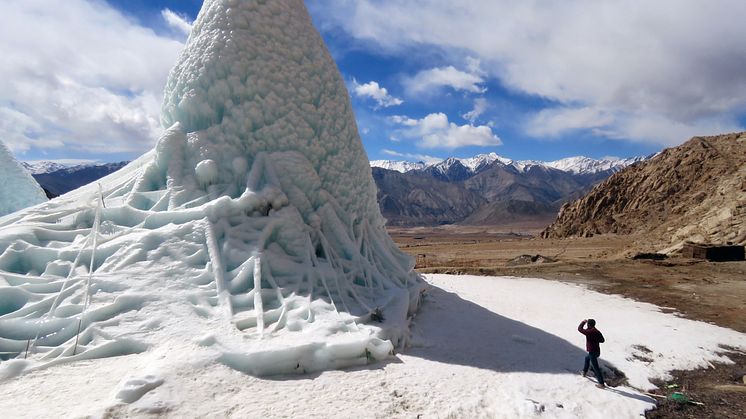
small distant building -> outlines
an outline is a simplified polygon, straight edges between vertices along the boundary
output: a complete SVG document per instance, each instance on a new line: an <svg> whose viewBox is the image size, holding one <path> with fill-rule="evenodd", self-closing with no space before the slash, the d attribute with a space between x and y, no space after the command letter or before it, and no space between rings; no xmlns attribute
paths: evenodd
<svg viewBox="0 0 746 419"><path fill-rule="evenodd" d="M741 245L721 245L711 244L685 243L682 252L682 256L687 258L704 259L711 261L743 261L745 258L745 248Z"/></svg>

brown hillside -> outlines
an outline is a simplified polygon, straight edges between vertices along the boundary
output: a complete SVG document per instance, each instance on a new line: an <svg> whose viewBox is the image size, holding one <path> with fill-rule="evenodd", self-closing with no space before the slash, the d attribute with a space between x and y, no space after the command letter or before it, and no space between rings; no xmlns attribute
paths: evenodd
<svg viewBox="0 0 746 419"><path fill-rule="evenodd" d="M640 235L648 247L668 252L676 251L685 240L716 243L731 242L741 244L746 243L746 133L742 133L705 137L695 137L680 146L667 149L648 161L631 166L615 174L589 192L585 197L564 205L554 223L543 232L543 237L556 238L611 233Z"/></svg>

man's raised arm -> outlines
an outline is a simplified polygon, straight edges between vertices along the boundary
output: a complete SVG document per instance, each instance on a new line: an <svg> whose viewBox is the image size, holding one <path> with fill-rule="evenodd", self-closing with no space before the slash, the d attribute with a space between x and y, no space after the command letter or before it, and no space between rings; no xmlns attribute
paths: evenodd
<svg viewBox="0 0 746 419"><path fill-rule="evenodd" d="M587 332L584 328L584 327L587 322L587 320L583 320L579 325L578 327L578 331L586 336Z"/></svg>

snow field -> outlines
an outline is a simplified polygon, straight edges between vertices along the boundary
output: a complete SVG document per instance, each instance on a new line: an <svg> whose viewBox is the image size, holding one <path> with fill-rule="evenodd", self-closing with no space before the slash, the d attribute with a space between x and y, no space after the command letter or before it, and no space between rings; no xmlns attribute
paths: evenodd
<svg viewBox="0 0 746 419"><path fill-rule="evenodd" d="M537 341L529 331L538 330L545 331L558 339L551 344L558 349L536 354L536 359L557 357L553 364L559 365L564 355L558 346L566 347L568 342L580 348L584 357L585 339L576 329L581 320L591 318L595 319L606 340L601 346L601 365L611 365L625 373L630 386L644 390L654 388L650 378L668 378L667 372L676 369L691 369L707 367L714 361L728 361L719 354L722 344L746 350L746 335L732 330L701 322L684 319L673 314L665 314L656 306L618 296L598 293L582 286L538 279L504 278L497 280L486 277L433 275L428 278L445 290L456 290L458 296L484 307L504 317L519 320L527 326L514 335ZM579 364L575 361L568 367L573 373L582 369L582 356ZM537 362L526 356L525 364ZM642 355L653 360L643 360L634 355ZM515 348L516 344L506 345ZM468 281L469 285L461 284Z"/></svg>
<svg viewBox="0 0 746 419"><path fill-rule="evenodd" d="M633 387L646 388L651 378L674 368L699 366L717 359L718 343L745 348L744 335L660 313L655 307L591 292L581 287L536 280L433 276L426 308L415 317L425 287L410 258L399 251L386 232L375 198L375 187L342 80L300 0L253 1L207 0L167 83L162 115L165 131L151 152L101 181L45 203L0 218L0 388L0 410L11 417L110 416L183 416L409 417L420 413L433 417L510 417L540 415L579 417L636 416L652 403L630 387L601 392L577 374L585 352L575 327L582 318L595 317L608 339L601 359L625 373ZM641 344L651 349L652 362L632 356ZM645 325L657 333L651 342ZM412 348L394 357L394 350Z"/></svg>
<svg viewBox="0 0 746 419"><path fill-rule="evenodd" d="M208 356L199 342L211 339L205 335L186 340L199 327L192 322L177 323L176 316L154 317L139 325L146 331L170 330L175 336L139 354L75 362L32 372L0 384L6 397L0 400L0 409L11 417L46 417L98 415L145 417L154 413L169 417L245 417L404 418L417 416L447 418L521 418L525 417L582 418L637 417L655 404L652 399L639 393L649 381L671 369L699 367L721 359L717 354L719 343L746 350L746 334L662 313L657 307L616 296L596 293L580 286L536 279L429 275L427 296L414 322L411 347L382 362L359 367L300 375L292 374L263 379L241 373ZM594 380L580 377L584 354L584 337L576 331L577 323L589 316L595 317L608 342L602 345L601 365L613 365L629 377L630 384L604 390L596 389ZM635 358L635 345L645 345L653 351L650 362ZM187 316L189 305L168 304L178 317ZM127 394L140 397L128 404L121 396Z"/></svg>

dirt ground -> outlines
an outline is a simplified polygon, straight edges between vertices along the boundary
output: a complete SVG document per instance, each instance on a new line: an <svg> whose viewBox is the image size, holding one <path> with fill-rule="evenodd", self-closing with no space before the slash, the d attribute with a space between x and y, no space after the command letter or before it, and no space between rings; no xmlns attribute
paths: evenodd
<svg viewBox="0 0 746 419"><path fill-rule="evenodd" d="M736 364L732 365L716 364L713 368L688 371L673 371L673 378L667 382L659 382L655 383L661 390L656 393L667 398L659 398L657 409L647 412L646 417L650 419L667 418L717 418L740 419L746 417L746 386L744 382L744 376L746 372L746 353L735 353L731 352L726 354ZM677 402L671 399L672 394L676 392L682 393L698 404Z"/></svg>
<svg viewBox="0 0 746 419"><path fill-rule="evenodd" d="M527 234L493 231L481 228L451 227L389 229L389 233L401 249L415 258L417 270L424 273L454 273L535 277L584 284L600 292L619 294L638 300L652 303L690 318L705 321L746 333L746 262L710 262L695 259L671 258L664 260L634 260L630 257L634 238L622 236L596 236L588 238L544 239ZM523 256L544 256L534 262Z"/></svg>
<svg viewBox="0 0 746 419"><path fill-rule="evenodd" d="M636 237L607 235L587 238L543 239L536 236L537 231L522 233L479 227L443 227L389 228L389 233L401 249L416 259L418 272L533 277L584 284L599 292L623 295L637 300L651 303L689 318L708 322L746 333L746 262L711 262L673 257L663 260L633 260ZM687 394L694 400L702 399L706 406L682 405L663 399L656 410L648 416L656 418L681 417L746 417L746 383L732 380L746 373L746 354L737 354L731 357L736 363L703 370L675 372L674 382L687 384Z"/></svg>

